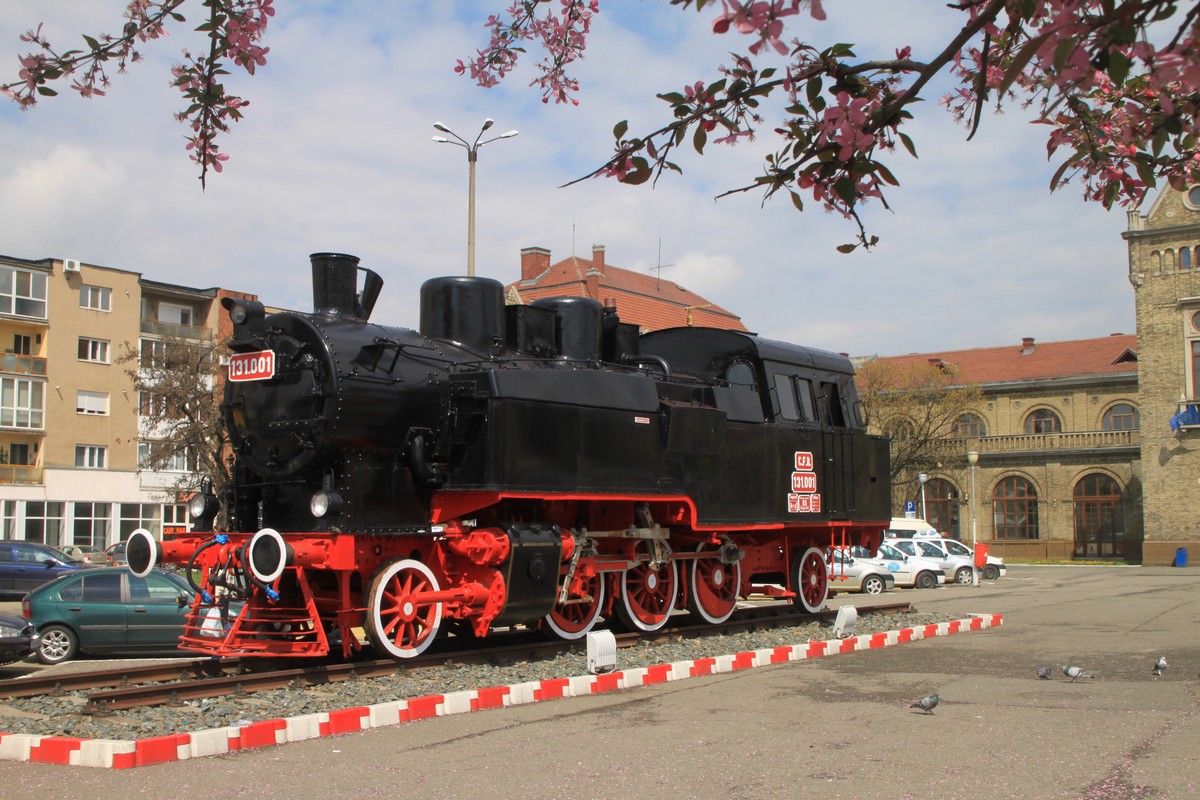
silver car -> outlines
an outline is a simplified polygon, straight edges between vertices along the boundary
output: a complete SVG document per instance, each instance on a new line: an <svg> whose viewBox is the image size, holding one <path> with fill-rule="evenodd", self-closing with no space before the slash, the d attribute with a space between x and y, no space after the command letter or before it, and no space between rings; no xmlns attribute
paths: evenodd
<svg viewBox="0 0 1200 800"><path fill-rule="evenodd" d="M974 552L972 548L955 539L940 538L931 540L946 548L951 555L964 557L974 564ZM1006 565L1002 558L988 554L986 558L986 564L982 571L982 577L987 580L995 580L1006 574Z"/></svg>
<svg viewBox="0 0 1200 800"><path fill-rule="evenodd" d="M932 588L946 583L946 576L939 563L923 558L909 556L884 542L879 547L877 552L873 555L860 548L852 548L859 560L868 560L885 568L894 576L896 586L903 588Z"/></svg>
<svg viewBox="0 0 1200 800"><path fill-rule="evenodd" d="M857 558L842 549L834 549L829 577L829 593L854 592L876 595L894 588L896 582L893 574L886 568L868 559Z"/></svg>
<svg viewBox="0 0 1200 800"><path fill-rule="evenodd" d="M952 555L940 541L932 538L916 538L914 539L888 539L887 543L909 556L925 558L938 562L946 576L947 580L962 584L973 583L973 562L966 558Z"/></svg>

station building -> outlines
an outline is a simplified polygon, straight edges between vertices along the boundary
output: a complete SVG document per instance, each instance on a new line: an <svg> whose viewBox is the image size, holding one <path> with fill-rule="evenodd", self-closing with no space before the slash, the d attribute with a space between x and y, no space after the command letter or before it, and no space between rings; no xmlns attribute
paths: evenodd
<svg viewBox="0 0 1200 800"><path fill-rule="evenodd" d="M880 358L901 364L924 363L955 368L963 383L981 388L981 406L965 410L952 425L946 450L959 454L927 472L923 492L914 480L896 484L893 500L897 513L911 502L936 529L969 542L974 538L989 544L993 554L1020 559L1091 559L1140 560L1143 535L1143 494L1137 340L1133 334L1115 334L1107 337L1064 342L1036 342L1032 336L1007 346Z"/></svg>
<svg viewBox="0 0 1200 800"><path fill-rule="evenodd" d="M737 315L671 281L661 279L661 275L649 275L607 264L604 245L593 245L591 260L571 256L551 265L551 251L540 247L527 247L520 251L520 279L506 286L506 304L528 304L538 299L557 297L586 297L615 308L622 321L637 324L643 332L683 326L708 327L747 331Z"/></svg>
<svg viewBox="0 0 1200 800"><path fill-rule="evenodd" d="M1148 565L1175 563L1181 556L1194 566L1200 557L1200 369L1200 185L1182 192L1166 188L1145 209L1129 211L1125 238L1129 250L1129 280L1134 289L1139 351L1139 392L1141 400L1145 539L1142 562Z"/></svg>

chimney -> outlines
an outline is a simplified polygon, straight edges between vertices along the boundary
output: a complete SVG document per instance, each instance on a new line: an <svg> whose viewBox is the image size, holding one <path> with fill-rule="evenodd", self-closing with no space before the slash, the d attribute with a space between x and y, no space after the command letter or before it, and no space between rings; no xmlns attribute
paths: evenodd
<svg viewBox="0 0 1200 800"><path fill-rule="evenodd" d="M605 245L592 245L592 256L593 268L599 271L602 276L605 265Z"/></svg>
<svg viewBox="0 0 1200 800"><path fill-rule="evenodd" d="M1034 337L1023 337L1021 354L1024 355L1032 354L1034 351Z"/></svg>
<svg viewBox="0 0 1200 800"><path fill-rule="evenodd" d="M521 261L521 280L526 282L535 280L550 269L550 250L540 247L529 247L520 249Z"/></svg>

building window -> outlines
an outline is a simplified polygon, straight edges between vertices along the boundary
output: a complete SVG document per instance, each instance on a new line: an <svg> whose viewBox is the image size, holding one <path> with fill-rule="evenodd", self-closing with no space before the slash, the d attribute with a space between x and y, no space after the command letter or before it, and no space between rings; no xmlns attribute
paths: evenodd
<svg viewBox="0 0 1200 800"><path fill-rule="evenodd" d="M1189 188L1184 196L1184 202L1185 206L1192 210L1200 210L1200 186L1194 186Z"/></svg>
<svg viewBox="0 0 1200 800"><path fill-rule="evenodd" d="M162 452L166 446L161 442L144 440L139 442L138 451L138 459L139 469L176 472L191 472L196 471L197 465L188 448L178 447L166 453Z"/></svg>
<svg viewBox="0 0 1200 800"><path fill-rule="evenodd" d="M142 368L150 369L161 366L165 363L166 355L166 342L161 340L145 339L140 339L140 352L139 363Z"/></svg>
<svg viewBox="0 0 1200 800"><path fill-rule="evenodd" d="M996 486L993 496L993 511L994 535L996 539L1026 540L1039 539L1037 496L1036 491L1029 481L1019 476L1011 476L1004 479Z"/></svg>
<svg viewBox="0 0 1200 800"><path fill-rule="evenodd" d="M106 312L111 311L111 289L106 287L102 287L87 285L82 285L80 291L80 308L102 311Z"/></svg>
<svg viewBox="0 0 1200 800"><path fill-rule="evenodd" d="M1091 557L1124 557L1124 529L1120 486L1111 476L1101 473L1085 475L1076 485L1073 494L1075 556L1084 558Z"/></svg>
<svg viewBox="0 0 1200 800"><path fill-rule="evenodd" d="M42 319L47 319L47 277L45 273L28 271L0 265L0 314L9 314Z"/></svg>
<svg viewBox="0 0 1200 800"><path fill-rule="evenodd" d="M136 529L143 528L149 532L157 538L161 538L162 526L162 506L156 503L152 504L123 503L119 505L119 541L126 541Z"/></svg>
<svg viewBox="0 0 1200 800"><path fill-rule="evenodd" d="M951 432L951 438L981 438L987 436L986 425L981 417L973 413L964 413L957 418L953 424Z"/></svg>
<svg viewBox="0 0 1200 800"><path fill-rule="evenodd" d="M103 549L108 545L108 536L111 526L111 503L103 503L81 502L76 501L74 505L73 533L75 544L91 545Z"/></svg>
<svg viewBox="0 0 1200 800"><path fill-rule="evenodd" d="M185 531L189 529L190 525L190 517L187 512L187 506L184 504L166 504L162 506L164 533L175 531Z"/></svg>
<svg viewBox="0 0 1200 800"><path fill-rule="evenodd" d="M78 342L78 360L87 362L109 364L109 341L105 340L94 339L86 337L79 337Z"/></svg>
<svg viewBox="0 0 1200 800"><path fill-rule="evenodd" d="M77 445L75 449L75 467L82 469L106 469L106 458L107 448L104 446L92 445Z"/></svg>
<svg viewBox="0 0 1200 800"><path fill-rule="evenodd" d="M32 337L22 334L14 334L13 341L13 347L12 351L14 354L27 356L32 354Z"/></svg>
<svg viewBox="0 0 1200 800"><path fill-rule="evenodd" d="M77 390L77 413L88 415L109 415L109 395L106 393L82 390Z"/></svg>
<svg viewBox="0 0 1200 800"><path fill-rule="evenodd" d="M0 378L0 427L9 427L33 429L41 429L44 425L44 382L17 378Z"/></svg>
<svg viewBox="0 0 1200 800"><path fill-rule="evenodd" d="M1050 409L1037 409L1028 415L1025 421L1025 434L1048 434L1061 433L1062 429L1060 417Z"/></svg>
<svg viewBox="0 0 1200 800"><path fill-rule="evenodd" d="M187 326L192 326L193 314L193 309L190 307L166 303L160 303L157 316L159 322Z"/></svg>
<svg viewBox="0 0 1200 800"><path fill-rule="evenodd" d="M69 544L63 537L65 526L64 502L25 501L24 539L54 546Z"/></svg>
<svg viewBox="0 0 1200 800"><path fill-rule="evenodd" d="M1192 252L1191 248L1185 247L1180 248L1180 258L1179 260L1180 270L1189 270L1192 266Z"/></svg>
<svg viewBox="0 0 1200 800"><path fill-rule="evenodd" d="M938 531L957 537L961 536L959 512L960 508L958 490L948 481L941 478L930 478L925 485L925 507L926 521Z"/></svg>
<svg viewBox="0 0 1200 800"><path fill-rule="evenodd" d="M1127 403L1118 403L1109 408L1104 414L1102 420L1102 430L1108 431L1123 430L1137 430L1139 426L1139 414L1137 408Z"/></svg>

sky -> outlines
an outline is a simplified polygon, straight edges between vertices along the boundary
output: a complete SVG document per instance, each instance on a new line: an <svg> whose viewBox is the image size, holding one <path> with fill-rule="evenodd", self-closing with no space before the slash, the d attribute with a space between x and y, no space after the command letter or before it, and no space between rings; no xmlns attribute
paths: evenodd
<svg viewBox="0 0 1200 800"><path fill-rule="evenodd" d="M585 58L572 73L582 82L579 106L544 104L532 81L534 54L498 88L481 89L452 69L489 40L482 23L508 0L407 0L386 4L364 0L279 0L265 41L268 63L252 77L237 70L225 81L251 105L221 145L231 158L201 192L198 167L184 153L186 128L173 119L184 103L168 83L183 46L196 47L201 5L193 0L169 38L141 46L145 61L112 78L107 97L84 100L65 88L26 112L0 97L0 254L28 259L65 258L142 273L149 280L254 293L268 305L308 310L312 304L308 255L313 252L353 253L387 281L372 320L416 329L422 281L466 272L468 169L465 149L432 142L436 120L470 141L487 117L496 120L490 133L520 132L479 150L476 193L476 273L508 283L519 278L521 248L545 247L554 261L604 245L609 265L662 276L726 308L762 336L854 355L894 355L1088 338L1134 332L1134 297L1127 277L1126 212L1084 202L1078 186L1047 190L1057 163L1046 161L1045 132L1015 106L985 118L973 141L936 100L949 85L931 91L910 128L919 159L900 151L887 162L902 185L861 213L880 245L845 256L835 250L858 233L853 224L810 203L798 214L785 197L766 202L755 192L717 199L718 193L749 183L774 145L771 116L756 143L677 151L684 172L638 188L599 178L563 187L601 165L611 153L613 125L627 118L631 134L661 126L667 106L654 95L712 79L730 51L745 52L748 40L710 32L718 4L696 13L656 0L602 0ZM962 14L926 0L826 0L827 21L804 19L791 30L814 43L853 42L859 55L885 57L910 44L917 59L931 59L962 26ZM44 22L43 33L62 48L79 46L79 34L119 31L126 0L6 0L0 7L0 81L16 78L21 33Z"/></svg>

